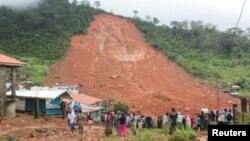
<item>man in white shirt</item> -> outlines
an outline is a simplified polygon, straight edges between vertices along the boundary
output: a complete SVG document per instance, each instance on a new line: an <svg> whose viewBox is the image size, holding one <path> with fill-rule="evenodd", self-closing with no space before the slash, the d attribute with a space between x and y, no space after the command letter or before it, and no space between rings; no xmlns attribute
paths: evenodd
<svg viewBox="0 0 250 141"><path fill-rule="evenodd" d="M71 113L68 114L69 125L70 125L71 130L72 134L76 134L75 126L76 120L76 116L74 112L74 110L72 110Z"/></svg>
<svg viewBox="0 0 250 141"><path fill-rule="evenodd" d="M163 127L166 127L169 121L169 113L165 113L167 114L163 115L162 120Z"/></svg>
<svg viewBox="0 0 250 141"><path fill-rule="evenodd" d="M180 128L181 128L183 124L182 125L183 115L180 114L182 113L178 112L177 122L177 126Z"/></svg>

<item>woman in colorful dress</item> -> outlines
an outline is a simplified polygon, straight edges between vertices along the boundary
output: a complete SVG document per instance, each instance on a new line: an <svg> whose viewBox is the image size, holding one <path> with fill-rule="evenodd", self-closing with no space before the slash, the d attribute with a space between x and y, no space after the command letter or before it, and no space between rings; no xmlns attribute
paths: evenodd
<svg viewBox="0 0 250 141"><path fill-rule="evenodd" d="M109 111L106 116L105 123L105 135L108 136L111 134L112 134L113 119L112 112Z"/></svg>
<svg viewBox="0 0 250 141"><path fill-rule="evenodd" d="M135 114L134 114L132 118L132 120L131 131L132 131L135 136L136 134L136 128L137 122Z"/></svg>
<svg viewBox="0 0 250 141"><path fill-rule="evenodd" d="M119 135L121 136L125 136L126 134L126 123L125 125L126 121L126 118L124 114L122 114L120 119L119 120L119 124L120 122L119 127Z"/></svg>

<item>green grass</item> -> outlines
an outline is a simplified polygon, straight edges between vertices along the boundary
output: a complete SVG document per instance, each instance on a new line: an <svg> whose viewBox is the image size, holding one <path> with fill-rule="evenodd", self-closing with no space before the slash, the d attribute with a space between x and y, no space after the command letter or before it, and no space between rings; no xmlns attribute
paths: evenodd
<svg viewBox="0 0 250 141"><path fill-rule="evenodd" d="M168 140L168 136L164 130L165 129L143 129L143 131L141 131L137 130L137 133L135 137L132 133L127 134L127 136L122 138L118 136L114 135L107 137L104 138L103 141L122 141L123 139L123 138L133 141L156 141L161 140L163 141Z"/></svg>
<svg viewBox="0 0 250 141"><path fill-rule="evenodd" d="M49 68L48 67L50 62L49 61L36 58L32 57L17 57L17 59L22 61L26 63L27 63L27 65L18 69L18 73L23 74L27 74L31 77L28 78L29 81L31 81L36 84L41 84L43 81L48 72Z"/></svg>

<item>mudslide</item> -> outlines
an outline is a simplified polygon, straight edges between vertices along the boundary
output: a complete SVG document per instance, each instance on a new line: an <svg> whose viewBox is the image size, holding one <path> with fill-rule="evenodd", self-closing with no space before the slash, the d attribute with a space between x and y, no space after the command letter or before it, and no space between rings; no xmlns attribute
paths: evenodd
<svg viewBox="0 0 250 141"><path fill-rule="evenodd" d="M144 41L143 36L136 28L133 24L126 19L105 14L100 14L96 16L88 29L88 35L76 35L71 38L71 46L66 56L60 61L50 66L49 73L43 85L52 86L57 83L62 84L80 84L83 86L81 90L83 93L90 94L103 99L113 99L127 104L131 111L147 114L160 115L174 107L179 111L186 114L195 114L202 108L206 107L210 109L217 109L217 94L215 90L209 86L204 85L201 81L191 76L159 52L155 50ZM226 94L220 93L220 107L230 107L232 102L237 102Z"/></svg>

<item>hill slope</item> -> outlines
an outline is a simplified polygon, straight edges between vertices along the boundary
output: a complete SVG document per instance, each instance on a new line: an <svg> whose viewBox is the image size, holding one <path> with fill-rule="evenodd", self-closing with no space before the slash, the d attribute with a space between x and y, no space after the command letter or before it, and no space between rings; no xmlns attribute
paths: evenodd
<svg viewBox="0 0 250 141"><path fill-rule="evenodd" d="M60 61L50 66L49 72L44 84L50 86L60 83L75 83L83 85L82 92L87 93L91 93L95 96L102 98L111 98L126 103L132 111L140 111L147 114L152 114L156 115L164 113L171 108L175 107L180 111L192 112L193 114L200 110L200 108L207 107L213 109L217 109L217 96L216 91L205 85L200 81L194 78L166 58L159 52L155 50L146 43L140 33L131 22L123 18L116 17L106 14L98 14L88 29L88 35L76 35L71 38L71 46L65 57ZM221 94L220 102L222 107L229 106L228 103L233 99L224 94Z"/></svg>

